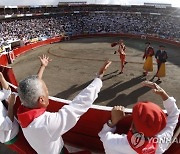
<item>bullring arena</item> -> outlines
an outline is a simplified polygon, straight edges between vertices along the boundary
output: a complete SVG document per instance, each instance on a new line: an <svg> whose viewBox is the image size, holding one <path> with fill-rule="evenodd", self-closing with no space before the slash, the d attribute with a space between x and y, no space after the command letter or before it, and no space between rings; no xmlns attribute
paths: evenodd
<svg viewBox="0 0 180 154"><path fill-rule="evenodd" d="M101 108L98 106L105 106L112 107L116 105L121 105L131 109L136 102L143 101L151 101L163 108L162 101L160 97L154 94L150 88L142 87L142 82L146 80L155 82L165 89L170 96L174 96L177 101L178 108L180 108L179 102L180 98L179 92L180 88L180 60L179 62L180 54L179 49L180 45L179 8L160 5L146 6L101 5L82 5L78 3L78 5L67 4L54 6L40 6L36 7L26 6L8 7L4 6L0 7L0 20L1 52L6 52L6 54L2 54L0 64L12 67L17 83L21 80L30 75L37 74L40 64L38 56L47 55L52 59L45 71L43 75L43 79L47 85L50 95L62 99L57 103L55 98L50 97L50 104L48 110L54 105L52 112L56 112L63 103L62 101L71 100L95 78L98 71L106 59L108 59L113 62L106 72L103 78L103 86L96 101L94 103L97 108L91 108L88 112L84 119L77 124L75 130L82 131L82 134L73 138L68 138L70 133L70 137L77 133L73 129L62 137L66 141L71 140L76 143L76 139L80 139L78 146L85 142L91 149L91 143L100 149L102 154L103 149L102 144L97 136L96 127L104 124L103 120L109 119L110 112L111 108ZM157 64L154 56L153 59L153 72L150 72L147 76L143 76L143 66L144 62L143 57L146 42L150 41L155 52L159 49L159 45L164 45L168 56L166 64L166 76L160 79L162 82L157 81L157 78L152 79L157 70ZM119 74L120 66L119 54L114 54L118 47L111 47L112 43L120 40L123 39L126 46L126 61L128 62L125 66L123 74ZM18 42L17 46L12 46L12 50L15 55L15 59L11 61L8 56L10 50L2 49L8 41L13 42ZM95 129L89 134L89 127L84 127L84 120L86 123L86 119L95 121ZM0 153L12 154L14 153L0 142ZM179 150L179 145L175 144L176 145L171 147L167 154L172 153L178 154ZM101 116L102 120L95 117L101 113L106 116ZM80 138L85 136L90 140L84 140ZM96 141L98 142L89 142L86 141ZM124 129L127 126L122 125ZM61 104L56 108L57 104Z"/></svg>
<svg viewBox="0 0 180 154"><path fill-rule="evenodd" d="M83 89L89 84L91 80L95 77L98 70L103 63L105 59L111 60L112 64L106 73L103 79L103 87L97 100L93 104L110 106L121 105L130 108L138 101L143 101L147 100L158 103L163 108L161 99L152 93L149 88L142 87L141 82L145 80L151 80L155 74L157 69L157 65L154 57L154 72L149 73L147 77L143 77L142 73L143 71L143 61L142 57L144 52L145 44L147 40L130 38L110 37L94 37L92 38L82 38L74 40L65 41L48 45L34 49L16 58L15 62L11 66L13 69L17 80L19 81L29 75L36 74L40 66L40 62L38 56L45 54L49 56L52 60L49 64L44 73L43 78L46 83L49 90L49 95L64 99L71 100ZM166 50L168 53L168 61L166 64L166 77L162 78L162 83L157 83L161 85L170 95L174 96L177 100L180 99L179 91L180 83L180 70L179 68L180 64L179 59L180 55L178 47L173 46L166 44L162 44L166 46ZM123 74L119 74L120 64L118 54L114 54L114 51L117 50L117 46L112 48L111 43L120 40L118 39L123 39L127 47L127 63ZM157 50L160 42L152 42L152 46ZM152 81L156 82L157 78ZM179 108L180 104L178 104Z"/></svg>

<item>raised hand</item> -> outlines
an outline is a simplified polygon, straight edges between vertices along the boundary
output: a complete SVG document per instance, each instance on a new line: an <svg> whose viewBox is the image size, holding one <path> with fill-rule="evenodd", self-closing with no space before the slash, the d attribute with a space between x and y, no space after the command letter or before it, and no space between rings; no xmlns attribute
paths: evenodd
<svg viewBox="0 0 180 154"><path fill-rule="evenodd" d="M155 93L161 96L163 100L169 99L168 98L169 96L168 95L160 86L153 82L148 81L144 81L143 83L142 81L143 86L146 86L152 88L154 93Z"/></svg>
<svg viewBox="0 0 180 154"><path fill-rule="evenodd" d="M111 64L112 62L108 60L106 60L103 65L100 69L98 73L98 77L101 78L102 78L104 74L107 69Z"/></svg>
<svg viewBox="0 0 180 154"><path fill-rule="evenodd" d="M50 57L47 57L47 56L43 54L43 56L41 58L39 55L39 58L41 62L41 66L47 67L48 63L52 61L53 60L48 58Z"/></svg>
<svg viewBox="0 0 180 154"><path fill-rule="evenodd" d="M2 73L1 71L0 73L0 79L4 78L3 74Z"/></svg>
<svg viewBox="0 0 180 154"><path fill-rule="evenodd" d="M47 57L47 56L43 54L43 55L41 58L39 55L39 58L41 62L41 66L37 74L40 79L42 79L43 73L45 69L46 66L47 68L48 63L53 60L48 58L50 57Z"/></svg>
<svg viewBox="0 0 180 154"><path fill-rule="evenodd" d="M9 103L8 108L8 116L11 120L13 123L14 119L14 113L13 108L16 101L16 97L17 95L12 93L8 99L8 105Z"/></svg>
<svg viewBox="0 0 180 154"><path fill-rule="evenodd" d="M10 89L10 88L7 82L2 73L1 71L0 73L0 82L2 86L2 88L7 89L5 90L9 89Z"/></svg>
<svg viewBox="0 0 180 154"><path fill-rule="evenodd" d="M122 106L114 106L111 112L111 117L112 125L115 126L123 117L124 119L125 114L124 110L126 109Z"/></svg>
<svg viewBox="0 0 180 154"><path fill-rule="evenodd" d="M8 104L14 106L16 99L16 94L12 93L9 97L8 100Z"/></svg>

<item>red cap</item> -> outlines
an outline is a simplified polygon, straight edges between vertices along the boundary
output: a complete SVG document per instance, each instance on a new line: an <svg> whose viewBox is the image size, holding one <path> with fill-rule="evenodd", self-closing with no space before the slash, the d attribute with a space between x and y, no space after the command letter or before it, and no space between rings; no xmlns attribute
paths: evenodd
<svg viewBox="0 0 180 154"><path fill-rule="evenodd" d="M145 136L150 137L154 136L158 133L164 128L165 128L166 124L166 116L162 110L159 106L151 102L138 102L133 108L132 117L133 115L133 122L135 127L138 132L140 132L144 133Z"/></svg>

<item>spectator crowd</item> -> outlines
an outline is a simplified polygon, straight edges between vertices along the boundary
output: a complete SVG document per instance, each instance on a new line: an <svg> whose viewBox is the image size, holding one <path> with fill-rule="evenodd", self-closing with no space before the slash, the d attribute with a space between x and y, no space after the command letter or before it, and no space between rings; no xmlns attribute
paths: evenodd
<svg viewBox="0 0 180 154"><path fill-rule="evenodd" d="M43 17L30 17L26 19L18 19L4 20L0 22L0 36L5 42L6 40L19 39L24 40L25 42L34 38L45 37L52 37L63 34L69 35L69 36L81 34L109 33L122 33L142 35L150 35L158 37L172 40L179 41L180 36L180 32L179 17L164 16L156 15L131 14L127 13L109 13L103 12L105 13L96 12L92 13L72 13L60 14Z"/></svg>

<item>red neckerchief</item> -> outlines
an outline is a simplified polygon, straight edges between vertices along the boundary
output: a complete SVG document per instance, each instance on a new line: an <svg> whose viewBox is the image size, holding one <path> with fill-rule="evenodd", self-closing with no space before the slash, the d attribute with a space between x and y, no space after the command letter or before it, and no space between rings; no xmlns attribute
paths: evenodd
<svg viewBox="0 0 180 154"><path fill-rule="evenodd" d="M17 114L18 120L22 128L24 128L28 126L33 120L43 114L46 110L46 108L42 108L34 109L27 108L21 105L18 109Z"/></svg>
<svg viewBox="0 0 180 154"><path fill-rule="evenodd" d="M133 149L139 154L155 154L155 153L157 149L157 143L154 143L144 139L145 138L141 139L142 138L136 138L135 135L134 136L131 130L130 130L127 135L127 137L129 144L132 148ZM153 140L154 139L150 140L153 141ZM134 141L134 145L133 143Z"/></svg>

